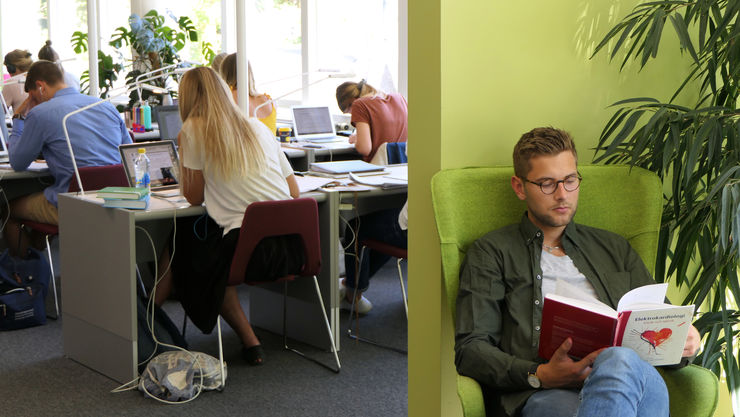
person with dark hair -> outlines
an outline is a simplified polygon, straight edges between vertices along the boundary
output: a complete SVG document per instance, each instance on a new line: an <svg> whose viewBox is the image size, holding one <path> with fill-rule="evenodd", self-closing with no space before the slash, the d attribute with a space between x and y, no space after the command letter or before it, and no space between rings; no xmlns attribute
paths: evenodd
<svg viewBox="0 0 740 417"><path fill-rule="evenodd" d="M10 164L15 171L25 170L41 153L47 162L50 173L54 178L54 183L42 191L14 199L10 203L10 215L4 231L4 236L6 243L14 255L24 255L28 244L28 237L21 233L19 226L21 219L58 225L57 194L67 191L74 172L72 161L62 124L63 117L73 111L100 101L100 99L81 94L64 83L62 72L56 64L49 61L41 60L32 64L27 73L24 88L29 97L13 111L13 128L8 141ZM130 143L131 139L120 115L112 104L106 102L74 115L66 121L77 167L110 165L120 163L119 144ZM39 236L35 236L34 246L43 246Z"/></svg>
<svg viewBox="0 0 740 417"><path fill-rule="evenodd" d="M534 129L524 134L514 148L511 185L518 198L526 203L527 209L520 222L489 232L470 245L460 270L460 283L457 301L455 359L458 373L476 379L483 387L488 416L527 417L608 416L668 417L668 392L661 375L630 348L612 347L595 351L577 360L568 355L574 341L567 337L548 362L538 357L538 345L544 296L554 291L556 280L563 280L595 298L616 308L616 302L630 289L655 283L645 265L626 239L607 231L574 223L582 177L577 170L577 152L571 136L563 130L547 127ZM696 353L700 343L700 334L692 325L684 347L682 365L687 364Z"/></svg>
<svg viewBox="0 0 740 417"><path fill-rule="evenodd" d="M363 79L359 82L344 82L336 88L336 99L340 110L345 113L351 113L351 123L357 129L349 138L349 142L354 144L357 152L362 155L365 161L371 161L381 144L387 142L406 142L407 138L408 110L407 102L403 96L397 93L384 93L377 90Z"/></svg>
<svg viewBox="0 0 740 417"><path fill-rule="evenodd" d="M56 63L59 67L63 74L63 78L68 87L72 87L79 91L80 87L80 82L78 78L65 70L61 63L58 53L51 47L52 41L47 39L44 46L39 50L38 55L38 59L50 61Z"/></svg>
<svg viewBox="0 0 740 417"><path fill-rule="evenodd" d="M11 110L16 108L29 96L24 91L25 74L33 62L30 51L15 49L4 56L4 64L11 77L2 88L2 93L7 105Z"/></svg>

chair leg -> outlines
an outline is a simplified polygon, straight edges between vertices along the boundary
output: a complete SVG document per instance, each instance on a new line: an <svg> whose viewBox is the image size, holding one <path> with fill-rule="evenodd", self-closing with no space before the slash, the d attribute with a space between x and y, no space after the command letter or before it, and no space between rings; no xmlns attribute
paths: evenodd
<svg viewBox="0 0 740 417"><path fill-rule="evenodd" d="M138 265L139 264L135 265L137 278L141 290L144 297L144 298L148 298L148 294L145 286L139 269Z"/></svg>
<svg viewBox="0 0 740 417"><path fill-rule="evenodd" d="M222 392L225 388L225 382L226 378L224 362L223 357L223 348L221 326L221 319L219 315L217 318L218 346L219 354L219 359L221 374L221 386L217 389ZM183 333L184 335L184 328Z"/></svg>
<svg viewBox="0 0 740 417"><path fill-rule="evenodd" d="M57 290L56 286L55 275L52 261L52 257L49 239L49 235L45 235L45 238L48 258L51 275L51 286L53 290L54 297L55 313L55 317L52 319L58 319L59 315L59 311Z"/></svg>
<svg viewBox="0 0 740 417"><path fill-rule="evenodd" d="M401 267L401 263L403 259L404 258L398 258L397 263L398 274L400 282L404 304L407 321L408 321L408 306L407 295L404 282L404 279Z"/></svg>
<svg viewBox="0 0 740 417"><path fill-rule="evenodd" d="M319 307L322 313L324 321L328 334L331 345L331 349L336 363L336 368L333 368L328 365L323 363L316 359L308 356L301 352L287 345L287 307L286 303L287 299L287 282L284 283L283 312L283 333L285 348L301 356L306 359L310 360L336 373L340 373L341 366L337 351L336 346L331 329L328 318L326 314L325 307L318 282L317 278L314 274L313 279L316 292L319 302Z"/></svg>
<svg viewBox="0 0 740 417"><path fill-rule="evenodd" d="M355 288L351 304L347 334L350 339L374 345L383 348L395 351L400 353L407 354L407 350L399 348L389 345L377 342L373 340L362 337L357 334L353 333L352 328L354 319L356 318L356 322L359 328L359 315L355 317L354 312L355 303L356 303L357 288ZM402 272L400 266L401 258L399 258L397 263L403 298L407 321L408 321L408 312L407 299ZM361 249L360 261L361 263L365 252L365 247Z"/></svg>

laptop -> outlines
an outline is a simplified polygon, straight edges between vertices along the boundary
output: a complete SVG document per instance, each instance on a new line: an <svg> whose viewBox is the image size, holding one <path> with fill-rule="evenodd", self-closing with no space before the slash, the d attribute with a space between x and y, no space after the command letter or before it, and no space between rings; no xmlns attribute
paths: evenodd
<svg viewBox="0 0 740 417"><path fill-rule="evenodd" d="M10 132L11 127L8 126L10 120L12 125L12 122L10 118L9 109L1 93L0 96L0 104L2 107L1 111L3 116L2 124L0 127L0 163L4 163L9 161L9 157L7 149L6 141Z"/></svg>
<svg viewBox="0 0 740 417"><path fill-rule="evenodd" d="M144 142L119 145L119 150L123 166L130 186L135 186L135 172L134 163L135 159L138 155L138 149L142 148L146 149L146 154L150 161L150 177L152 194L166 196L177 195L179 192L179 181L180 177L179 166L179 157L173 140L163 140L162 141Z"/></svg>
<svg viewBox="0 0 740 417"><path fill-rule="evenodd" d="M293 106L292 109L294 135L297 141L326 142L336 141L341 139L336 134L335 127L328 106Z"/></svg>
<svg viewBox="0 0 740 417"><path fill-rule="evenodd" d="M178 134L182 126L182 121L179 112L179 107L175 104L170 106L157 106L157 118L161 140L176 140Z"/></svg>

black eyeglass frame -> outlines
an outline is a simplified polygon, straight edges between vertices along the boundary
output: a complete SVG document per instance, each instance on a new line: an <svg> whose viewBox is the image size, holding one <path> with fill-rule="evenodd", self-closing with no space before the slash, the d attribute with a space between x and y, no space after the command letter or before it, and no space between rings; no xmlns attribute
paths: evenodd
<svg viewBox="0 0 740 417"><path fill-rule="evenodd" d="M531 181L526 178L521 178L524 182L528 182L535 185L539 186L542 193L546 195L550 195L554 193L558 188L559 184L562 183L565 191L570 192L576 191L580 186L581 181L582 182L583 178L579 172L575 176L578 180L576 187L572 189L568 189L566 186L566 181L572 177L570 176L566 177L565 179L554 181L554 187L552 191L548 193L544 191L543 185L546 183L542 182L538 183L538 182Z"/></svg>

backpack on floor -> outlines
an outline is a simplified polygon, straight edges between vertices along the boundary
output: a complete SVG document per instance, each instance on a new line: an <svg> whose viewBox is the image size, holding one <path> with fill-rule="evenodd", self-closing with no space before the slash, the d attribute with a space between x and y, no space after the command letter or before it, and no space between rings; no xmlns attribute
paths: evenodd
<svg viewBox="0 0 740 417"><path fill-rule="evenodd" d="M161 353L166 351L173 350L172 348L156 344L148 324L146 299L141 296L137 296L137 305L138 341L137 341L139 373L143 372L149 360ZM154 308L154 331L159 342L178 346L187 349L187 342L163 309L155 305Z"/></svg>
<svg viewBox="0 0 740 417"><path fill-rule="evenodd" d="M30 247L26 259L17 258L10 255L7 249L0 254L0 330L12 330L46 324L45 300L50 280L50 271L48 262L44 253Z"/></svg>

